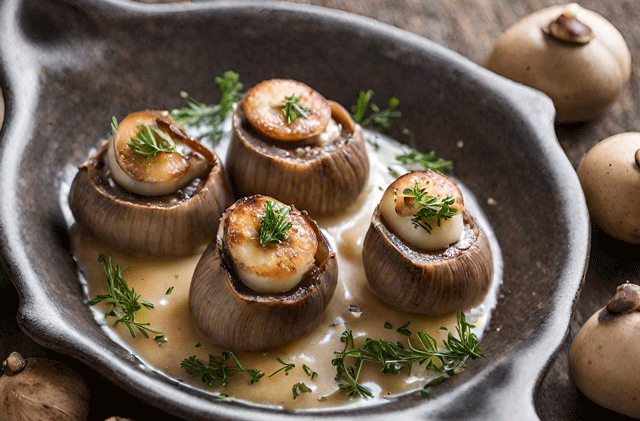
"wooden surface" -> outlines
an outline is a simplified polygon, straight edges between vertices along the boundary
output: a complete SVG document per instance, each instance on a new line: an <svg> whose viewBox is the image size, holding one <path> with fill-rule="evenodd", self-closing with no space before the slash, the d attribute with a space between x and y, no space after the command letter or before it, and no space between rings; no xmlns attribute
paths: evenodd
<svg viewBox="0 0 640 421"><path fill-rule="evenodd" d="M496 38L508 27L525 14L556 3L550 0L300 0L296 2L323 6L347 11L372 18L418 34L453 50L482 66ZM639 282L640 268L640 249L611 239L594 227L591 262L572 324L567 344L551 367L548 375L542 382L536 401L541 420L582 420L588 417L602 416L608 419L626 419L591 403L575 389L568 374L567 351L572 337L591 314L606 303L618 284L628 279L632 282ZM589 148L605 137L625 131L640 131L640 76L639 72L640 52L640 0L584 0L580 4L603 15L617 27L626 39L634 60L631 80L616 103L601 117L586 124L579 124L556 127L558 138L573 165L577 166L580 159ZM167 419L162 413L114 388L99 377L88 373L88 379L92 385L92 399L91 420L103 420L112 415L127 416L137 420L150 419ZM30 356L49 353L29 340L19 329L15 320L18 296L10 283L0 283L0 296L10 305L3 307L0 328L0 350L18 350ZM63 356L58 356L62 360L74 364Z"/></svg>

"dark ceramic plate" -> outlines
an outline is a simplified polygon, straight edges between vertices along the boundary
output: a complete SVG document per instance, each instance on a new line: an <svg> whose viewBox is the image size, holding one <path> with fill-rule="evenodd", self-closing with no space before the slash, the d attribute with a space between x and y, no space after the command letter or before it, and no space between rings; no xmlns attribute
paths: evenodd
<svg viewBox="0 0 640 421"><path fill-rule="evenodd" d="M5 268L20 295L18 320L22 329L39 344L80 360L134 395L166 412L188 419L271 419L328 417L334 419L427 419L536 419L534 392L564 339L587 264L589 249L588 214L576 174L556 140L553 124L554 108L547 96L501 78L418 36L357 16L319 8L279 3L209 3L150 5L99 0L5 0L0 6L0 80L6 103L5 123L0 134L0 230ZM292 414L230 402L212 402L211 396L149 369L104 333L87 307L70 248L60 193L65 169L82 162L108 126L109 117L144 108L172 108L182 105L178 93L184 89L200 100L217 100L214 78L230 68L238 72L247 87L266 78L285 76L303 81L341 103L352 104L358 91L371 87L379 98L400 97L404 117L397 126L411 128L422 151L434 150L455 162L455 176L474 192L493 227L503 253L504 275L496 307L481 344L485 357L468 365L468 370L437 387L429 399L408 396L375 408ZM407 139L397 130L395 138Z"/></svg>

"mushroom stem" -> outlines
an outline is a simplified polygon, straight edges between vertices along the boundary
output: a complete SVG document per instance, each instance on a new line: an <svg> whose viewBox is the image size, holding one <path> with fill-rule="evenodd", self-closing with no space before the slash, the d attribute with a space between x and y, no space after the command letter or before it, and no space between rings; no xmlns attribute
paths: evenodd
<svg viewBox="0 0 640 421"><path fill-rule="evenodd" d="M549 23L549 25L543 28L544 33L559 41L574 44L583 45L588 43L594 38L594 34L591 28L576 18L579 8L578 4L570 4L557 19Z"/></svg>
<svg viewBox="0 0 640 421"><path fill-rule="evenodd" d="M18 352L13 352L3 361L2 366L3 370L6 375L11 376L15 375L19 373L26 367L27 363L26 359Z"/></svg>
<svg viewBox="0 0 640 421"><path fill-rule="evenodd" d="M636 149L635 156L635 161L638 166L640 166L640 149L638 149L637 151Z"/></svg>

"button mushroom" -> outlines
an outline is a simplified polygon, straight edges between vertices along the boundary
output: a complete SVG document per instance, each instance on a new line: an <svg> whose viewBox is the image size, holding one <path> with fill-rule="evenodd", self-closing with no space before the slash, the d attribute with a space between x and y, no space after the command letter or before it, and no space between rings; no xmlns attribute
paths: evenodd
<svg viewBox="0 0 640 421"><path fill-rule="evenodd" d="M72 184L69 196L69 204L77 223L102 240L130 252L160 256L174 256L191 254L205 247L216 231L221 213L232 201L231 194L227 186L222 165L214 153L183 132L165 111L141 111L132 113L112 128L112 134L95 155L82 164Z"/></svg>
<svg viewBox="0 0 640 421"><path fill-rule="evenodd" d="M0 419L4 421L83 421L87 419L89 412L89 390L83 378L75 371L59 362L46 358L25 358L17 352L13 352L4 360L2 365L4 373L0 376Z"/></svg>
<svg viewBox="0 0 640 421"><path fill-rule="evenodd" d="M241 199L227 209L222 216L216 239L207 248L196 266L191 283L189 298L190 310L199 329L214 343L234 350L258 351L281 346L301 336L319 321L336 288L337 280L337 258L317 225L309 216L270 197L256 195Z"/></svg>
<svg viewBox="0 0 640 421"><path fill-rule="evenodd" d="M640 377L640 346L638 342L638 336L640 329L640 286L627 283L618 286L615 295L606 306L594 313L580 329L572 343L569 354L569 367L572 378L578 389L592 401L606 408L631 417L640 418L640 389L637 384Z"/></svg>
<svg viewBox="0 0 640 421"><path fill-rule="evenodd" d="M634 132L628 132L615 135L600 141L585 154L578 167L577 171L585 196L591 219L608 234L615 238L631 243L640 243L640 133Z"/></svg>
<svg viewBox="0 0 640 421"><path fill-rule="evenodd" d="M366 184L369 174L369 163L361 127L355 123L347 111L337 103L326 99L319 93L303 83L291 80L271 79L257 84L246 93L233 115L233 133L225 165L237 197L259 194L265 194L296 206L308 212L315 217L332 214L354 203Z"/></svg>
<svg viewBox="0 0 640 421"><path fill-rule="evenodd" d="M487 68L501 75L542 91L551 97L557 110L556 121L560 123L586 121L603 112L618 96L629 79L631 71L631 57L629 49L622 35L612 24L599 14L574 4L541 9L516 22L499 37L486 62Z"/></svg>
<svg viewBox="0 0 640 421"><path fill-rule="evenodd" d="M383 301L406 312L432 316L443 315L466 310L480 303L489 290L492 273L491 253L487 237L465 210L462 195L455 182L442 174L431 171L424 172L416 171L404 175L395 180L385 191L380 203L374 211L363 245L363 259L367 281L372 289Z"/></svg>

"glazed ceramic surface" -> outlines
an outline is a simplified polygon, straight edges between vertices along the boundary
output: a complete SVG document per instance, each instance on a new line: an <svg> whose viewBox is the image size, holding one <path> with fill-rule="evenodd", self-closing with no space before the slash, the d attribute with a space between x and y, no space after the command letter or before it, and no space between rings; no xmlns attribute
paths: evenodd
<svg viewBox="0 0 640 421"><path fill-rule="evenodd" d="M535 389L563 341L583 279L589 252L589 224L586 205L575 173L558 143L553 128L554 111L551 101L541 93L505 80L424 38L361 17L325 9L281 3L233 2L152 5L100 0L5 0L0 6L0 81L6 105L5 122L0 135L0 232L4 266L20 295L18 320L22 329L39 344L78 359L132 394L168 413L190 420L211 419L396 419L537 419L534 401ZM213 401L207 392L190 387L149 368L105 333L88 307L70 249L61 193L66 168L80 164L108 126L111 117L139 109L170 109L183 105L178 93L183 90L202 100L217 100L214 78L229 69L236 70L247 87L268 78L285 76L305 82L340 103L353 104L358 91L371 88L379 99L399 97L403 115L392 137L407 141L400 129L409 127L420 151L434 151L455 163L455 175L475 194L493 228L503 254L504 275L490 323L481 342L484 358L469 363L466 371L435 388L429 400L412 395L372 408L290 413L228 401Z"/></svg>

